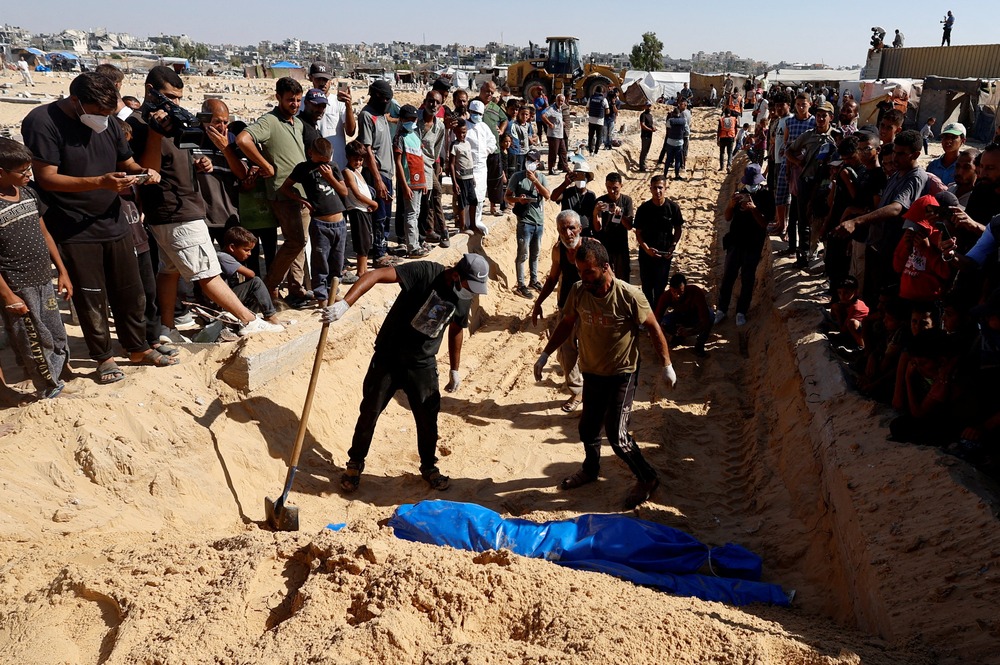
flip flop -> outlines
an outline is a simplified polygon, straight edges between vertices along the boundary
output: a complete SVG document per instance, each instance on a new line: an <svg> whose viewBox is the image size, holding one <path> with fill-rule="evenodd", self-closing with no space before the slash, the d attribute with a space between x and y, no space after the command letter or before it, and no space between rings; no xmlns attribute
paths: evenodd
<svg viewBox="0 0 1000 665"><path fill-rule="evenodd" d="M163 355L173 358L179 355L179 349L169 344L156 342L157 343L151 344L152 348Z"/></svg>
<svg viewBox="0 0 1000 665"><path fill-rule="evenodd" d="M578 396L574 396L569 399L561 406L561 410L567 413L570 413L578 409L582 403L582 399Z"/></svg>
<svg viewBox="0 0 1000 665"><path fill-rule="evenodd" d="M145 365L159 367L165 367L178 364L179 360L176 358L160 352L154 349L151 349L144 354L140 360L136 361L132 361L132 365Z"/></svg>
<svg viewBox="0 0 1000 665"><path fill-rule="evenodd" d="M123 380L126 376L114 360L107 360L100 364L98 368L98 383L104 385L111 384Z"/></svg>

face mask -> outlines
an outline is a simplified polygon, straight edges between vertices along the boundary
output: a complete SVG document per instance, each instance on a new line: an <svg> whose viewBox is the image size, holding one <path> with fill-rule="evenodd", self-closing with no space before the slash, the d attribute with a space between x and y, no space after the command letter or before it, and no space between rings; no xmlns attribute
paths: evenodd
<svg viewBox="0 0 1000 665"><path fill-rule="evenodd" d="M416 126L416 122L414 121L406 121L408 122L403 122L402 125L406 130L411 132L415 130Z"/></svg>
<svg viewBox="0 0 1000 665"><path fill-rule="evenodd" d="M746 191L750 193L754 193L761 189L761 184L757 184L755 185L748 185L745 187Z"/></svg>
<svg viewBox="0 0 1000 665"><path fill-rule="evenodd" d="M104 115L96 114L87 114L80 103L80 111L79 118L80 122L97 134L103 133L108 127L109 117Z"/></svg>
<svg viewBox="0 0 1000 665"><path fill-rule="evenodd" d="M526 162L525 166L526 170L530 172L534 172L537 168L537 162Z"/></svg>
<svg viewBox="0 0 1000 665"><path fill-rule="evenodd" d="M453 288L456 295L459 299L464 300L471 300L474 294L469 290L465 288L461 285L461 282L457 282Z"/></svg>
<svg viewBox="0 0 1000 665"><path fill-rule="evenodd" d="M581 181L575 181L575 186L579 189L586 189L587 185L587 181Z"/></svg>
<svg viewBox="0 0 1000 665"><path fill-rule="evenodd" d="M474 124L480 122L482 119L482 114L472 113L471 113L469 117L470 122Z"/></svg>
<svg viewBox="0 0 1000 665"><path fill-rule="evenodd" d="M380 115L384 114L387 110L389 105L389 101L375 98L370 98L369 105L376 115Z"/></svg>

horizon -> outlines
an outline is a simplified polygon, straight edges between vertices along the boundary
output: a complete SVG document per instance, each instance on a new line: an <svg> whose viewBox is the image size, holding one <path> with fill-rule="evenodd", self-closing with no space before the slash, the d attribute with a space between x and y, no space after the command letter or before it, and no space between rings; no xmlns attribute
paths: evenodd
<svg viewBox="0 0 1000 665"><path fill-rule="evenodd" d="M163 35L186 35L194 41L209 44L255 45L262 41L279 43L286 39L298 39L317 44L391 43L484 45L491 42L527 47L529 42L544 44L545 37L557 34L579 37L581 53L629 53L645 31L652 31L663 44L663 56L686 61L695 53L731 52L736 56L775 64L782 62L826 65L834 68L864 65L873 25L879 25L887 31L886 42L891 43L895 28L902 31L906 39L904 46L939 46L945 5L918 0L910 4L898 23L859 18L844 28L821 28L825 31L846 33L841 37L828 39L797 39L789 45L758 37L762 34L795 34L804 25L812 29L816 22L795 16L739 15L719 23L715 11L704 17L699 6L659 7L640 10L645 28L622 26L636 22L594 22L594 18L609 14L608 4L594 0L577 0L573 15L561 14L556 28L535 30L519 28L519 22L485 27L473 21L459 29L441 23L440 15L458 17L468 6L455 0L439 0L435 12L405 12L412 5L393 0L384 1L378 27L356 7L317 9L306 21L288 12L251 24L209 4L201 14L166 14L152 32L145 7L129 5L116 7L113 24L97 25L90 8L67 0L54 0L44 5L16 4L5 11L4 22L34 34L57 34L67 29L92 30L103 28L112 33L127 33L140 38ZM974 22L962 9L952 9L956 18L952 45L993 43L990 20ZM838 5L835 17L867 15L869 7L856 0L848 0ZM244 0L244 16L260 16L272 8L262 0ZM679 23L685 27L676 39L668 27ZM687 25L707 23L705 32L687 29Z"/></svg>

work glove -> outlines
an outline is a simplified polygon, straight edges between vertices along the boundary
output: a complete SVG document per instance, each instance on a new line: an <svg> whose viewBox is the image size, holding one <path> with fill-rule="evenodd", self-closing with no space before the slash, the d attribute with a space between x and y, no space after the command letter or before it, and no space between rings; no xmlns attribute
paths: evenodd
<svg viewBox="0 0 1000 665"><path fill-rule="evenodd" d="M672 366L673 365L669 363L664 366L662 374L664 381L668 388L675 388L677 380L677 376Z"/></svg>
<svg viewBox="0 0 1000 665"><path fill-rule="evenodd" d="M459 370L451 369L449 375L450 379L445 388L446 392L453 393L459 389L461 382L461 376Z"/></svg>
<svg viewBox="0 0 1000 665"><path fill-rule="evenodd" d="M533 371L535 380L540 382L542 379L542 373L545 366L549 357L548 353L543 352L538 359L534 365L534 369Z"/></svg>
<svg viewBox="0 0 1000 665"><path fill-rule="evenodd" d="M321 321L325 324L333 323L343 317L348 310L350 306L346 301L340 300L330 306L320 310Z"/></svg>

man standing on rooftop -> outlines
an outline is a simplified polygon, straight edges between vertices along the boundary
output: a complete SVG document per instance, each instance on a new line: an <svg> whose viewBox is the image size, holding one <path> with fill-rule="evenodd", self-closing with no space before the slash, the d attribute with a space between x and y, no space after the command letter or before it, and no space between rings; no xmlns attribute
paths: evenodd
<svg viewBox="0 0 1000 665"><path fill-rule="evenodd" d="M951 33L955 18L951 11L949 10L945 18L941 22L943 25L943 33L941 46L945 46L946 42L949 47L951 44Z"/></svg>

